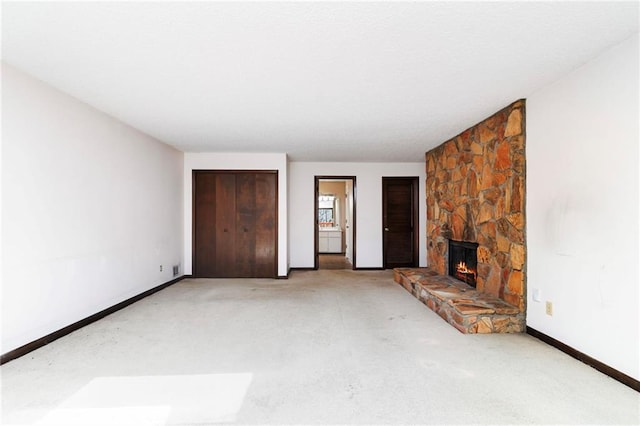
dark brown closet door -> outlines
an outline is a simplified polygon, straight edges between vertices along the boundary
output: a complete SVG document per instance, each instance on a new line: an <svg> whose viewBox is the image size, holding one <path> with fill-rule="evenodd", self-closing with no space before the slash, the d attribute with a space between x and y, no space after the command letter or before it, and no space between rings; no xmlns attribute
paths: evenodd
<svg viewBox="0 0 640 426"><path fill-rule="evenodd" d="M256 276L256 259L254 253L256 245L256 178L254 174L238 174L236 177L236 186L237 190L236 199L236 238L236 277L251 277Z"/></svg>
<svg viewBox="0 0 640 426"><path fill-rule="evenodd" d="M276 277L277 267L277 173L267 172L234 172L194 171L194 237L193 272L195 277Z"/></svg>
<svg viewBox="0 0 640 426"><path fill-rule="evenodd" d="M418 243L417 236L417 201L418 185L417 178L383 178L383 245L384 267L388 268L417 266Z"/></svg>
<svg viewBox="0 0 640 426"><path fill-rule="evenodd" d="M220 277L234 277L236 273L236 179L234 174L218 174L216 177L216 197L215 238L216 256L214 261L215 265L215 276Z"/></svg>
<svg viewBox="0 0 640 426"><path fill-rule="evenodd" d="M216 232L215 228L216 222L216 175L211 173L196 173L193 180L194 184L194 207L193 264L193 275L197 277L211 277L216 276L216 262L212 261L216 256Z"/></svg>
<svg viewBox="0 0 640 426"><path fill-rule="evenodd" d="M277 234L277 174L268 174L265 173L256 175L256 205L259 206L256 213L256 231L255 248L256 270L256 276L265 277L275 277L277 274L277 252L276 248Z"/></svg>

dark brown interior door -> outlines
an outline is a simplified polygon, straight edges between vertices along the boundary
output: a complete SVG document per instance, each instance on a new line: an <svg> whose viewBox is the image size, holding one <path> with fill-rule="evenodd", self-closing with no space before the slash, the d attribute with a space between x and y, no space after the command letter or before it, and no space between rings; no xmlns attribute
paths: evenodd
<svg viewBox="0 0 640 426"><path fill-rule="evenodd" d="M276 277L277 266L277 172L246 172L194 171L193 177L194 187L194 217L193 276L198 277Z"/></svg>
<svg viewBox="0 0 640 426"><path fill-rule="evenodd" d="M417 221L418 211L417 207L418 179L413 177L383 177L383 246L384 268L411 267L418 265L418 237Z"/></svg>

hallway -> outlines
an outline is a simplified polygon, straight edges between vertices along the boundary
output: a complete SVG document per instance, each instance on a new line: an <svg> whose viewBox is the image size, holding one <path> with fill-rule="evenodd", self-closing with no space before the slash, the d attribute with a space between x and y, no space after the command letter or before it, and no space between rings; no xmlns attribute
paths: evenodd
<svg viewBox="0 0 640 426"><path fill-rule="evenodd" d="M228 423L351 423L508 424L557 423L628 424L639 422L640 394L528 335L462 335L393 282L391 271L322 270L293 272L288 280L254 279L187 279L27 355L2 366L2 424L101 424L172 425Z"/></svg>

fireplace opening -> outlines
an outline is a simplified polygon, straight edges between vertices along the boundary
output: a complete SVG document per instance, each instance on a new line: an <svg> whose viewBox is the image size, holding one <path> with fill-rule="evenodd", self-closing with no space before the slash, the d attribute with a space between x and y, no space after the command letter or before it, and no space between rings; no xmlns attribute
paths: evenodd
<svg viewBox="0 0 640 426"><path fill-rule="evenodd" d="M476 243L449 240L449 248L448 252L449 264L449 275L462 281L475 288L476 287L477 271L477 250L478 244Z"/></svg>

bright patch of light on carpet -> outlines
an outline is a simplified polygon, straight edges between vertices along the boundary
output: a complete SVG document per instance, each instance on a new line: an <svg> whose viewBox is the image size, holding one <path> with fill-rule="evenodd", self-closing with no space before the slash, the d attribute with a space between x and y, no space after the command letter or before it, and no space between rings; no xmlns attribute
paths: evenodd
<svg viewBox="0 0 640 426"><path fill-rule="evenodd" d="M55 409L47 414L38 424L43 425L146 425L227 423L235 421L252 380L252 373L239 373L235 374L218 374L150 376L104 377L95 378Z"/></svg>

